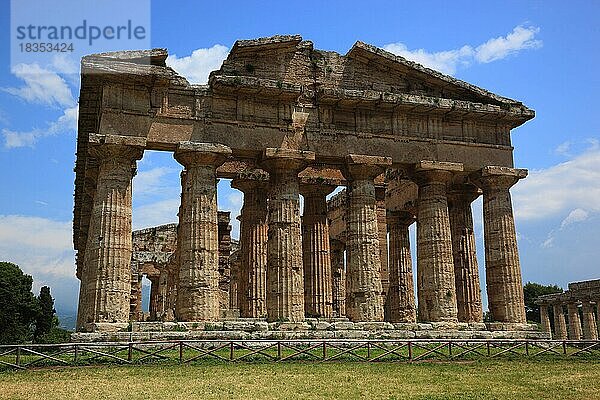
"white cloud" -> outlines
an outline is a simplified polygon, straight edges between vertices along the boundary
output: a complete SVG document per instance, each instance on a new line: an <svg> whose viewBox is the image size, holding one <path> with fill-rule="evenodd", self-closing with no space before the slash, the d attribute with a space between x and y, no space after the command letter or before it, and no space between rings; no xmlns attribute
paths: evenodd
<svg viewBox="0 0 600 400"><path fill-rule="evenodd" d="M157 226L165 224L177 222L178 220L177 214L179 210L180 197L168 199L133 208L133 229L135 230L144 228Z"/></svg>
<svg viewBox="0 0 600 400"><path fill-rule="evenodd" d="M557 146L554 151L556 153L563 156L570 156L571 154L570 152L572 144L570 141L565 141Z"/></svg>
<svg viewBox="0 0 600 400"><path fill-rule="evenodd" d="M55 121L48 123L47 129L42 129L36 128L30 131L24 132L13 131L8 129L1 129L5 140L4 146L7 148L32 147L40 138L68 132L75 132L77 129L78 105L64 110L63 114Z"/></svg>
<svg viewBox="0 0 600 400"><path fill-rule="evenodd" d="M542 46L542 41L534 39L540 29L536 27L517 26L508 34L504 37L493 38L478 46L465 45L458 49L449 50L437 52L429 52L425 49L409 50L407 46L403 43L392 43L383 46L383 49L395 54L417 62L425 66L450 75L454 74L459 67L466 67L474 63L487 63L505 58L522 50L538 48Z"/></svg>
<svg viewBox="0 0 600 400"><path fill-rule="evenodd" d="M528 49L534 49L542 47L542 41L534 39L535 35L539 33L540 29L536 27L531 27L517 26L505 37L498 37L489 40L475 49L475 59L481 63L487 63L504 58L521 50Z"/></svg>
<svg viewBox="0 0 600 400"><path fill-rule="evenodd" d="M227 56L229 51L227 47L218 44L208 48L202 48L194 50L190 56L178 58L176 54L169 55L166 61L167 65L171 67L186 78L190 83L201 84L207 84L209 73L214 70L218 70Z"/></svg>
<svg viewBox="0 0 600 400"><path fill-rule="evenodd" d="M36 63L31 64L17 64L12 70L13 74L24 81L25 85L21 87L14 87L2 88L1 90L16 96L30 103L37 103L52 106L73 107L76 103L72 95L71 90L65 80L52 70L42 67Z"/></svg>
<svg viewBox="0 0 600 400"><path fill-rule="evenodd" d="M516 217L520 220L541 220L546 218L566 216L570 212L579 209L588 213L600 212L600 155L600 151L591 140L592 145L588 150L566 162L555 165L546 169L531 171L528 177L516 185L513 190L513 195ZM583 215L578 210L573 218Z"/></svg>
<svg viewBox="0 0 600 400"><path fill-rule="evenodd" d="M41 276L68 277L73 277L75 272L74 261L74 252L72 244L72 223L68 221L56 221L39 217L16 215L0 215L0 260L16 263L27 273L35 277Z"/></svg>
<svg viewBox="0 0 600 400"><path fill-rule="evenodd" d="M158 167L147 170L138 172L133 180L133 188L135 196L142 195L142 196L156 194L164 193L165 189L172 190L177 184L177 190L179 190L179 180L176 178L172 179L172 182L164 183L163 178L169 175L175 175L179 170L167 167Z"/></svg>
<svg viewBox="0 0 600 400"><path fill-rule="evenodd" d="M561 229L563 229L568 226L576 223L586 221L589 217L589 213L581 208L577 208L577 209L572 210L568 215L561 223Z"/></svg>

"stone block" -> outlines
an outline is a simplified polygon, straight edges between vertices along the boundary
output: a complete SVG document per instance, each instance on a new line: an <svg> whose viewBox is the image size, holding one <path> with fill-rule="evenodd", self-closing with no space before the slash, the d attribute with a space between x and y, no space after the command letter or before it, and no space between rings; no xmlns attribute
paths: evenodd
<svg viewBox="0 0 600 400"><path fill-rule="evenodd" d="M355 325L355 329L358 329L372 331L386 330L390 330L394 329L394 327L391 323L387 322L358 322L353 325Z"/></svg>
<svg viewBox="0 0 600 400"><path fill-rule="evenodd" d="M345 330L352 330L357 329L354 323L350 322L343 321L341 322L336 322L332 323L330 329L338 331Z"/></svg>
<svg viewBox="0 0 600 400"><path fill-rule="evenodd" d="M334 337L337 339L367 339L369 335L369 332L360 330L338 330L334 331Z"/></svg>

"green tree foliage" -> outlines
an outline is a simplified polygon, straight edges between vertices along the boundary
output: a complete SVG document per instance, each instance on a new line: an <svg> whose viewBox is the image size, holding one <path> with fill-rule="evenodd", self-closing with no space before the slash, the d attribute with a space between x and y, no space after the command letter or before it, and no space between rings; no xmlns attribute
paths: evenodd
<svg viewBox="0 0 600 400"><path fill-rule="evenodd" d="M39 309L39 313L36 318L34 335L34 339L37 341L49 333L55 325L55 317L54 300L50 293L50 289L48 286L44 286L40 289L40 293L38 297Z"/></svg>
<svg viewBox="0 0 600 400"><path fill-rule="evenodd" d="M529 321L540 323L540 313L539 306L535 304L535 301L539 296L556 293L562 293L563 289L556 285L543 285L536 283L531 282L527 282L524 286L524 296L527 319Z"/></svg>
<svg viewBox="0 0 600 400"><path fill-rule="evenodd" d="M32 339L33 328L36 318L39 314L39 305L37 300L31 291L33 281L31 276L24 274L17 265L7 262L0 262L0 343L21 343Z"/></svg>

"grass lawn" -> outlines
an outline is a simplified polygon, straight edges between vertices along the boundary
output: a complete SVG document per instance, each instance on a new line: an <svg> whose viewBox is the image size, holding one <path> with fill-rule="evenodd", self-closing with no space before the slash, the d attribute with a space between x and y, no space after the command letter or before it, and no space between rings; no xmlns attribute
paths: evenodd
<svg viewBox="0 0 600 400"><path fill-rule="evenodd" d="M600 362L588 360L484 360L460 363L374 363L344 362L310 363L306 362L229 364L205 362L193 365L100 366L55 368L0 373L0 399L64 399L69 398L138 399L160 398L179 399L221 399L232 398L255 399L320 399L324 398L341 399L367 398L374 399L600 399Z"/></svg>

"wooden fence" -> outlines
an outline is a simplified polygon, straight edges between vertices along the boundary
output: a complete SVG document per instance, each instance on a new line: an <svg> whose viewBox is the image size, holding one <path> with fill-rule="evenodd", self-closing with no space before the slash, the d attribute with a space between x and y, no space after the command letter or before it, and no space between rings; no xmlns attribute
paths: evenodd
<svg viewBox="0 0 600 400"><path fill-rule="evenodd" d="M472 339L421 339L399 340L386 339L376 340L327 339L323 340L181 340L165 341L44 344L0 345L0 369L24 369L53 366L73 366L103 364L125 364L140 365L157 362L186 364L211 360L215 362L278 362L295 361L318 362L349 361L369 362L396 361L401 362L475 360L483 358L500 358L585 357L600 360L600 341Z"/></svg>

